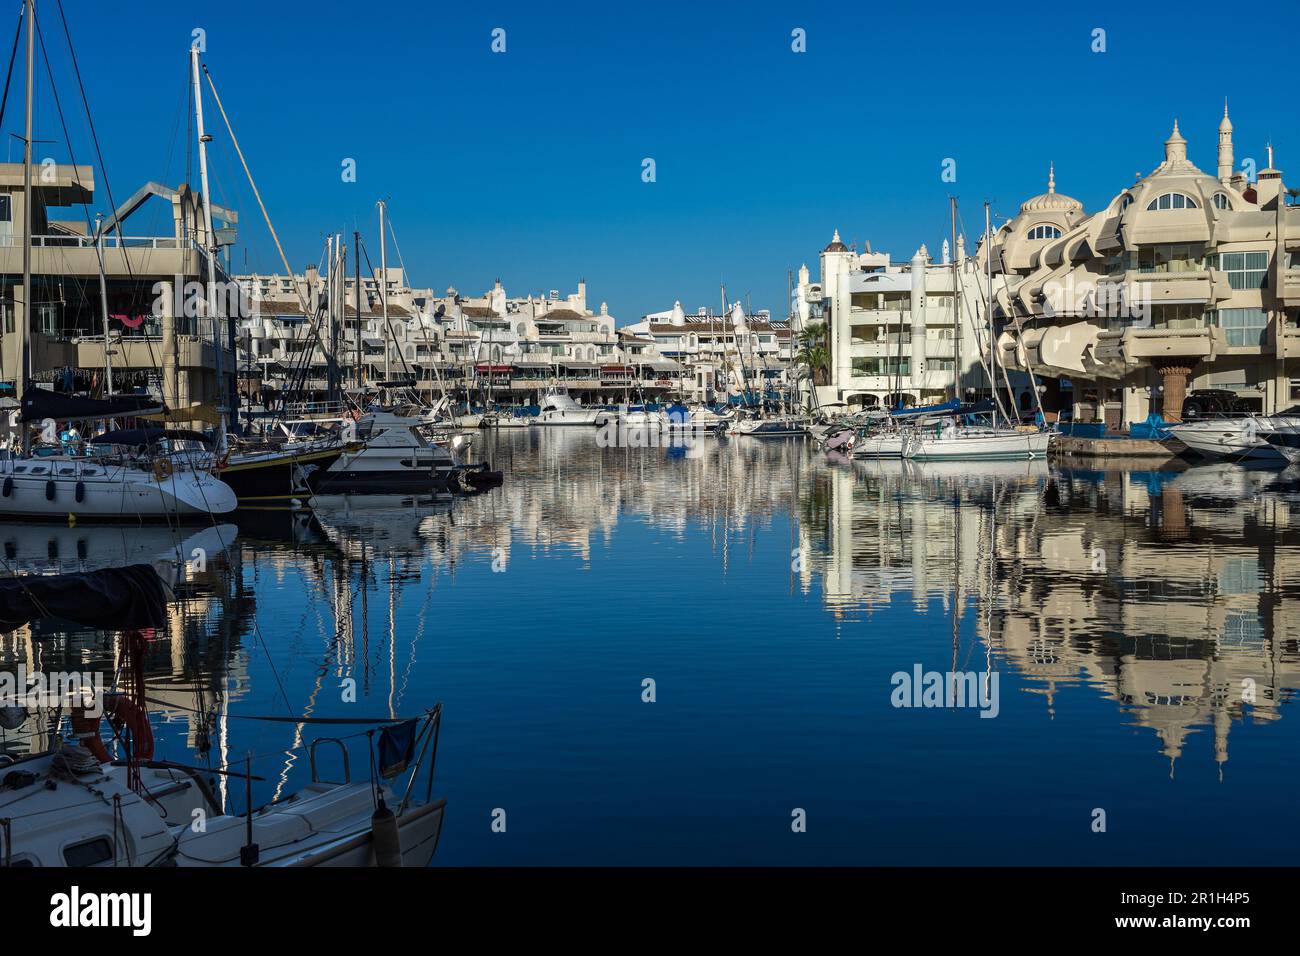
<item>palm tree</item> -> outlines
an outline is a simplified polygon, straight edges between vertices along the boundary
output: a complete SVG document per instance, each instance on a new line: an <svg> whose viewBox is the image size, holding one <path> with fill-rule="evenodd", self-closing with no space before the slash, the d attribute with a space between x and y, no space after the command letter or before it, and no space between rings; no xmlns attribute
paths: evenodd
<svg viewBox="0 0 1300 956"><path fill-rule="evenodd" d="M825 322L810 323L799 333L798 342L800 348L795 358L796 362L807 369L807 374L812 377L814 385L824 385L830 362L829 350L826 346L827 328Z"/></svg>

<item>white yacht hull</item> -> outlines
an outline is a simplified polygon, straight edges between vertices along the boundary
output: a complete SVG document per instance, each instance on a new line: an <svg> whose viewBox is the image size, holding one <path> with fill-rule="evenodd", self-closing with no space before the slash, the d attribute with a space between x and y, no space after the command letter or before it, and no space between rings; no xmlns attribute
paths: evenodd
<svg viewBox="0 0 1300 956"><path fill-rule="evenodd" d="M93 459L50 458L0 460L0 516L37 520L49 519L108 520L163 520L225 514L235 511L238 501L232 488L206 472L177 469L167 476L127 464L105 464Z"/></svg>
<svg viewBox="0 0 1300 956"><path fill-rule="evenodd" d="M367 805L352 800L355 785L320 787L314 785L296 796L301 806L254 814L253 838L259 846L258 867L377 867ZM174 860L181 867L241 867L239 849L245 842L245 817L224 817L208 821L207 839L183 837ZM403 867L422 868L428 866L436 850L444 818L445 800L408 808L397 819ZM328 803L349 802L345 815L334 817ZM315 803L326 803L319 822L315 821Z"/></svg>
<svg viewBox="0 0 1300 956"><path fill-rule="evenodd" d="M1174 425L1169 428L1172 435L1198 454L1210 458L1254 458L1277 459L1282 454L1265 439L1264 435L1286 424L1300 423L1293 419L1265 420L1244 419L1240 420L1207 420Z"/></svg>
<svg viewBox="0 0 1300 956"><path fill-rule="evenodd" d="M761 438L794 437L805 436L809 433L806 423L796 419L748 419L739 422L732 426L732 430L735 434Z"/></svg>
<svg viewBox="0 0 1300 956"><path fill-rule="evenodd" d="M1051 437L1049 432L1022 432L998 430L961 432L950 436L927 434L921 431L908 435L904 441L903 457L921 461L1025 460L1045 457Z"/></svg>
<svg viewBox="0 0 1300 956"><path fill-rule="evenodd" d="M900 434L885 434L857 438L852 448L851 457L855 459L894 459L903 457L904 437Z"/></svg>
<svg viewBox="0 0 1300 956"><path fill-rule="evenodd" d="M1281 426L1273 431L1261 431L1261 434L1269 444L1272 450L1292 464L1300 463L1300 425Z"/></svg>
<svg viewBox="0 0 1300 956"><path fill-rule="evenodd" d="M599 410L555 409L549 409L541 411L536 419L535 424L543 426L595 426L609 413Z"/></svg>

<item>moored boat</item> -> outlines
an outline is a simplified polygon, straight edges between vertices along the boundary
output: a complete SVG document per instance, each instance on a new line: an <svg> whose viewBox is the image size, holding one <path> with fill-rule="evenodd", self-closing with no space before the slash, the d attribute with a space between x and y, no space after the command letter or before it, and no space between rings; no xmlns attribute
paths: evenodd
<svg viewBox="0 0 1300 956"><path fill-rule="evenodd" d="M1051 432L975 426L955 426L949 429L917 429L906 434L903 441L903 457L923 461L946 461L965 460L972 461L1023 460L1045 457L1051 440Z"/></svg>
<svg viewBox="0 0 1300 956"><path fill-rule="evenodd" d="M549 388L546 392L535 424L545 426L594 426L602 423L612 414L603 410L584 407L563 388L558 386Z"/></svg>
<svg viewBox="0 0 1300 956"><path fill-rule="evenodd" d="M1286 426L1300 424L1300 419L1287 416L1277 416L1269 419L1258 419L1253 417L1206 419L1175 424L1168 426L1169 433L1193 451L1207 458L1276 459L1283 457L1278 449L1272 446L1265 436Z"/></svg>

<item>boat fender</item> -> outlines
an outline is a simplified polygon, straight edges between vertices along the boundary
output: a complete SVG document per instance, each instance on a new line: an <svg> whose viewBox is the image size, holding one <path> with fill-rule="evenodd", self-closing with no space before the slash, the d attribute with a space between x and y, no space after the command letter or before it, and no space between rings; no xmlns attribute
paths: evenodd
<svg viewBox="0 0 1300 956"><path fill-rule="evenodd" d="M75 501L78 503L82 503L85 498L85 486L84 481L79 480L76 484L75 489Z"/></svg>
<svg viewBox="0 0 1300 956"><path fill-rule="evenodd" d="M395 816L386 804L381 796L371 819L372 831L372 844L376 865L380 867L401 867L402 861L399 827Z"/></svg>
<svg viewBox="0 0 1300 956"><path fill-rule="evenodd" d="M51 479L46 482L45 491L45 496L48 501L53 501L56 496L56 485L55 481Z"/></svg>
<svg viewBox="0 0 1300 956"><path fill-rule="evenodd" d="M12 476L8 476L4 479L2 491L3 497L7 498L11 496L13 489L14 482Z"/></svg>

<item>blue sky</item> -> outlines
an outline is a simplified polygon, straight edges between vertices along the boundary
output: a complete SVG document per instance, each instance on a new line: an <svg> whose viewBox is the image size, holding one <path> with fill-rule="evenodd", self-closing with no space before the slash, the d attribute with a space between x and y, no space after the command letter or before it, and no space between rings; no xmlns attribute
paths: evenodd
<svg viewBox="0 0 1300 956"><path fill-rule="evenodd" d="M1006 216L1045 185L1048 161L1055 161L1058 188L1094 208L1162 159L1162 142L1177 116L1194 162L1212 172L1223 97L1229 97L1239 157L1263 158L1270 138L1283 173L1300 162L1294 80L1287 70L1300 12L1285 4L1261 17L1183 2L1167 13L1135 4L860 4L826 3L468 4L299 2L209 4L135 0L128 6L64 0L116 201L150 179L174 184L186 178L186 53L193 28L206 30L207 59L294 269L318 260L326 233L361 228L377 265L376 199L386 198L413 284L480 293L499 275L511 294L573 288L585 276L593 309L603 299L623 324L680 299L687 308L718 303L719 287L783 315L787 270L815 260L832 232L907 259L922 241L935 251L948 232L947 195L956 193L970 233L980 230L985 198ZM243 218L237 266L277 269L274 247L209 101L213 196L238 207ZM79 163L92 160L54 0L39 0L46 43ZM40 153L66 162L68 151L47 89L37 115ZM165 207L142 212L131 233L164 226ZM5 133L21 133L21 102L11 96ZM807 53L791 52L793 29L806 30ZM506 53L491 52L492 30L506 30ZM357 182L341 181L346 157L357 161ZM1091 52L1095 28L1106 30L1106 53ZM940 179L944 159L956 160L956 183ZM642 182L642 160L655 159L656 182ZM0 22L0 46L12 42L13 18ZM95 205L110 206L100 179Z"/></svg>

